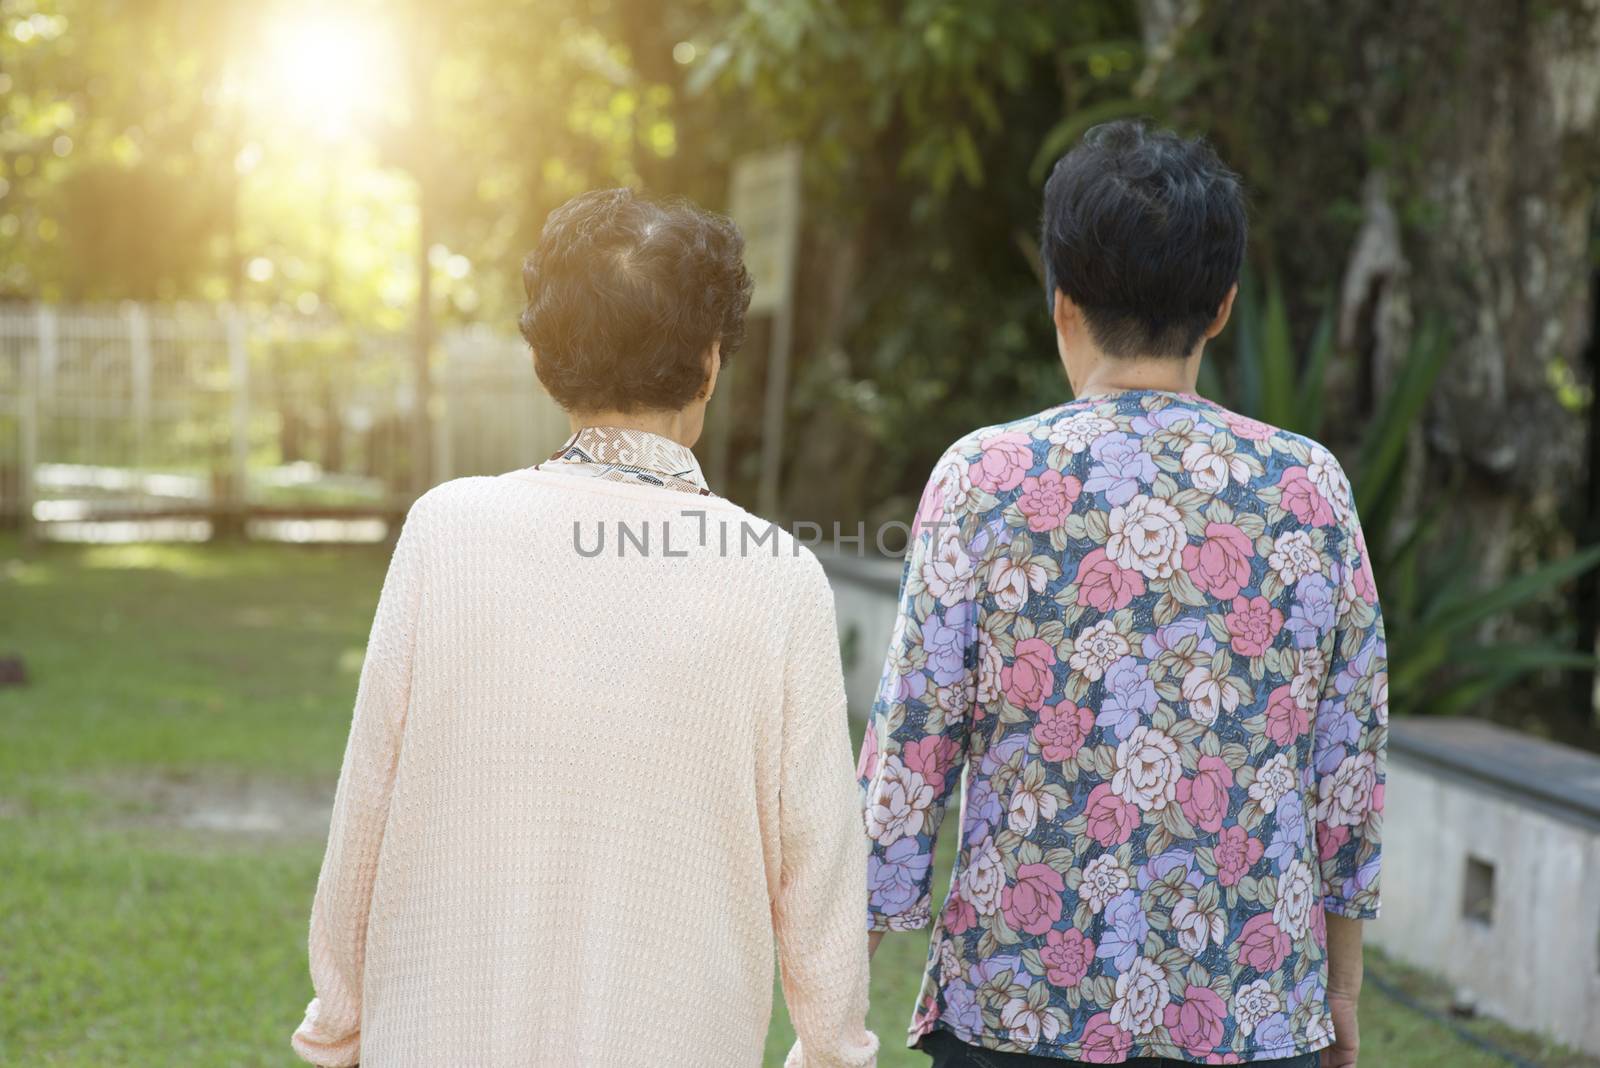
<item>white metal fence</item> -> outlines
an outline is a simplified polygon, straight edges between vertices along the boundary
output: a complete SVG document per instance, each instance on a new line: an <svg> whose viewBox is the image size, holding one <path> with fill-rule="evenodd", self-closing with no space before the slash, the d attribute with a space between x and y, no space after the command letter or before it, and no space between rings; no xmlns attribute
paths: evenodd
<svg viewBox="0 0 1600 1068"><path fill-rule="evenodd" d="M165 519L202 525L223 514L245 518L386 515L402 510L419 484L414 444L415 380L410 336L357 331L335 321L212 306L60 308L46 305L0 305L0 518L45 527ZM521 340L478 328L444 331L435 352L429 483L463 474L496 472L535 463L563 440L566 418L539 388Z"/></svg>

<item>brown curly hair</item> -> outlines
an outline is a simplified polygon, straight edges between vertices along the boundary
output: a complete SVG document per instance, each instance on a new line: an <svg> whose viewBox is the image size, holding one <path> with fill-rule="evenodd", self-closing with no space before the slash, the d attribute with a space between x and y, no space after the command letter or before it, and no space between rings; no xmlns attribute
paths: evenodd
<svg viewBox="0 0 1600 1068"><path fill-rule="evenodd" d="M656 201L626 188L586 192L551 213L521 272L528 301L519 318L520 331L532 349L538 377L555 400L568 411L680 410L702 391L708 378L703 356L720 339L720 359L725 363L742 345L753 282L742 261L743 239L732 221L682 200Z"/></svg>

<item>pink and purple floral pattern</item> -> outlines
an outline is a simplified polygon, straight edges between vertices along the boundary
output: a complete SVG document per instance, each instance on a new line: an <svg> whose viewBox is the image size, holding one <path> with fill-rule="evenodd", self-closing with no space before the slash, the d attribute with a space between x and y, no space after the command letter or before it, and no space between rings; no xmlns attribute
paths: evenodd
<svg viewBox="0 0 1600 1068"><path fill-rule="evenodd" d="M1384 635L1371 573L1346 477L1324 447L1186 394L1138 391L1078 401L962 439L941 459L922 499L882 686L859 763L871 851L869 928L902 930L930 923L932 851L949 799L965 773L958 860L934 929L928 969L911 1028L913 1040L938 1026L980 1046L1102 1063L1154 1056L1213 1064L1287 1057L1327 1046L1325 910L1358 919L1376 916L1387 702Z"/></svg>

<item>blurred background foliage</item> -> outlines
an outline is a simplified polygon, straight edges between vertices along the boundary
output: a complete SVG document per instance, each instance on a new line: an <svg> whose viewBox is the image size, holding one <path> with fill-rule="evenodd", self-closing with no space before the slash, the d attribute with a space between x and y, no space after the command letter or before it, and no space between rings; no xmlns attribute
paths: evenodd
<svg viewBox="0 0 1600 1068"><path fill-rule="evenodd" d="M1489 710L1593 743L1592 678L1583 670L1593 649L1600 597L1577 546L1600 541L1592 398L1600 129L1600 31L1595 0L1464 5L1448 0L1304 0L1288 10L1271 0L589 0L192 3L185 0L0 0L0 299L200 301L282 305L361 328L409 329L423 304L432 321L485 321L511 331L521 294L517 267L550 209L583 188L627 183L723 207L734 158L792 140L805 149L805 197L784 500L789 517L852 526L908 516L932 461L959 434L1067 399L1045 311L1035 240L1040 186L1051 162L1094 122L1134 114L1209 137L1250 186L1253 267L1233 325L1213 347L1205 391L1243 410L1325 438L1357 480L1397 644L1396 707L1447 710L1529 670L1535 677ZM757 330L737 384L731 497L749 499L755 474L763 341Z"/></svg>

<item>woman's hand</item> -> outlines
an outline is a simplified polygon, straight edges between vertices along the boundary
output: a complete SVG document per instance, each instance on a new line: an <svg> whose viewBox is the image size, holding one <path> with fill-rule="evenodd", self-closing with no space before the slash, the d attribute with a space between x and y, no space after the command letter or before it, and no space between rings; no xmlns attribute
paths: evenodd
<svg viewBox="0 0 1600 1068"><path fill-rule="evenodd" d="M1359 1041L1357 1018L1357 1005L1363 977L1362 923L1331 912L1326 915L1327 927L1328 979L1326 999L1335 1032L1335 1043L1322 1052L1321 1068L1356 1068Z"/></svg>
<svg viewBox="0 0 1600 1068"><path fill-rule="evenodd" d="M1322 1051L1321 1068L1356 1068L1359 1040L1356 996L1328 991L1327 1003L1335 1031L1335 1043Z"/></svg>

